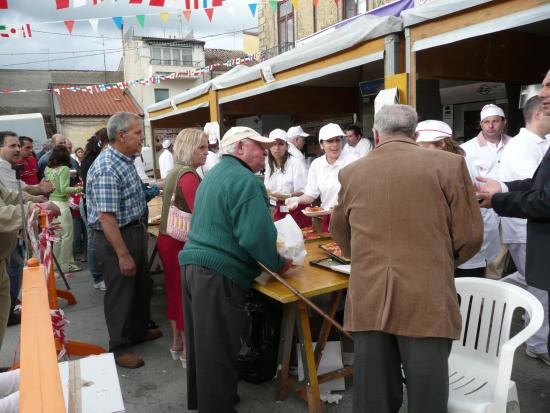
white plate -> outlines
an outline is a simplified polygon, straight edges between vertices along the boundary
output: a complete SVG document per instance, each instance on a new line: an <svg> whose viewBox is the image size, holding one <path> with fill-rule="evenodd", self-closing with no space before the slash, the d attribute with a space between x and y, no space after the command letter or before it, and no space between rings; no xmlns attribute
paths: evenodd
<svg viewBox="0 0 550 413"><path fill-rule="evenodd" d="M307 216L310 217L317 217L329 215L332 213L332 209L326 209L319 211L310 211L306 208L307 209L302 210L302 213Z"/></svg>

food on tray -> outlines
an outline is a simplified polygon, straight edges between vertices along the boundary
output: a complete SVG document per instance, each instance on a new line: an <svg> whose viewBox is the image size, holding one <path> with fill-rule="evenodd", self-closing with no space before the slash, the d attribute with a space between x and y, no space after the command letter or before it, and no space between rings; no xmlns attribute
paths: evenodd
<svg viewBox="0 0 550 413"><path fill-rule="evenodd" d="M312 217L317 217L326 215L330 215L332 213L332 209L325 209L321 207L308 207L302 210L302 211L304 215Z"/></svg>
<svg viewBox="0 0 550 413"><path fill-rule="evenodd" d="M308 207L304 209L308 212L321 212L325 210L321 207Z"/></svg>
<svg viewBox="0 0 550 413"><path fill-rule="evenodd" d="M350 259L342 254L341 248L338 246L336 242L331 242L329 243L320 245L321 250L322 249L337 259L343 262L348 263L350 262Z"/></svg>
<svg viewBox="0 0 550 413"><path fill-rule="evenodd" d="M326 232L316 232L314 228L310 226L311 227L306 227L302 228L302 232L304 240L312 240L324 238L330 238L330 233Z"/></svg>

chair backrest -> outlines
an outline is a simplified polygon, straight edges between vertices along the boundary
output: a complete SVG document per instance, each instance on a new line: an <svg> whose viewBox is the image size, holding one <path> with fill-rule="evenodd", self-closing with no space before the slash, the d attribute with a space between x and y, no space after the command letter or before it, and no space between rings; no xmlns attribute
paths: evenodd
<svg viewBox="0 0 550 413"><path fill-rule="evenodd" d="M542 305L532 294L516 286L503 282L494 280L477 278L457 278L455 283L460 302L460 308L462 319L462 327L461 338L453 343L453 353L466 353L491 363L498 363L503 344L509 340L512 319L514 311L518 308L522 308L530 315L530 323L514 337L519 340L517 346L525 341L541 327L543 319Z"/></svg>

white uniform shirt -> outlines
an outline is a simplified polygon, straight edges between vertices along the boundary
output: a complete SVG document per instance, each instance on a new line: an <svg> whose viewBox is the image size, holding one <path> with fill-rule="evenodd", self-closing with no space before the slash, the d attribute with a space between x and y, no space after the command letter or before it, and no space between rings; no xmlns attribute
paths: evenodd
<svg viewBox="0 0 550 413"><path fill-rule="evenodd" d="M483 219L484 227L484 231L483 242L479 252L469 260L458 267L462 269L469 269L486 267L488 263L490 263L494 261L500 251L500 245L499 222L497 216L493 209L479 208ZM475 177L479 175L478 169L466 158L466 162L470 176L473 182L475 182Z"/></svg>
<svg viewBox="0 0 550 413"><path fill-rule="evenodd" d="M149 177L147 175L145 171L145 166L142 157L138 155L134 159L134 165L139 176L142 181L143 182L147 182L149 181Z"/></svg>
<svg viewBox="0 0 550 413"><path fill-rule="evenodd" d="M210 151L208 151L208 152L205 164L201 167L197 168L197 172L200 177L203 178L220 160L220 159L217 153Z"/></svg>
<svg viewBox="0 0 550 413"><path fill-rule="evenodd" d="M305 159L305 155L293 144L290 142L288 142L288 152L294 157L298 160L303 163L304 167L306 167L306 171L307 170L308 166Z"/></svg>
<svg viewBox="0 0 550 413"><path fill-rule="evenodd" d="M502 181L510 181L527 179L532 177L547 151L550 145L550 141L548 138L544 139L524 128L522 128L506 147L502 155L500 166L500 173ZM526 243L526 220L518 218L509 218L501 217L503 242L507 244L514 243Z"/></svg>
<svg viewBox="0 0 550 413"><path fill-rule="evenodd" d="M478 176L488 177L500 181L499 166L500 161L504 148L511 138L506 135L502 135L502 138L497 145L486 140L481 131L477 136L461 145L461 147L466 153L466 159L476 170Z"/></svg>
<svg viewBox="0 0 550 413"><path fill-rule="evenodd" d="M325 209L333 208L337 204L340 187L340 183L338 179L338 172L344 167L355 160L347 156L342 152L340 156L332 166L327 161L326 155L316 158L312 163L309 169L307 184L304 193L309 196L316 198L320 196L321 200L321 207Z"/></svg>
<svg viewBox="0 0 550 413"><path fill-rule="evenodd" d="M344 147L343 151L348 155L355 158L355 159L359 159L367 155L372 149L372 145L370 141L366 138L361 138L355 146L351 146L348 142Z"/></svg>
<svg viewBox="0 0 550 413"><path fill-rule="evenodd" d="M159 164L161 179L165 179L168 174L174 167L175 165L174 158L172 153L166 149L165 148L159 158Z"/></svg>
<svg viewBox="0 0 550 413"><path fill-rule="evenodd" d="M291 155L287 160L284 167L284 172L282 172L280 168L276 167L272 174L266 157L265 177L264 182L267 190L282 194L287 194L289 195L296 192L303 192L307 182L307 172L302 162Z"/></svg>

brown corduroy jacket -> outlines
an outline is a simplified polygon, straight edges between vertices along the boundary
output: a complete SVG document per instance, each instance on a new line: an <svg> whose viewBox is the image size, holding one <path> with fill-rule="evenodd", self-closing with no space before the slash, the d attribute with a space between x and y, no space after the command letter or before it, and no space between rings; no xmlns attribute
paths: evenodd
<svg viewBox="0 0 550 413"><path fill-rule="evenodd" d="M341 247L344 254L351 257L352 266L345 310L344 327L350 331L378 331L410 337L442 337L456 339L461 335L461 321L453 276L455 266L466 261L480 249L483 236L483 224L474 188L463 157L442 151L421 148L412 139L395 137L380 143L368 156L353 163L340 171L339 177L341 185L338 204L331 218L331 231L334 239Z"/></svg>

